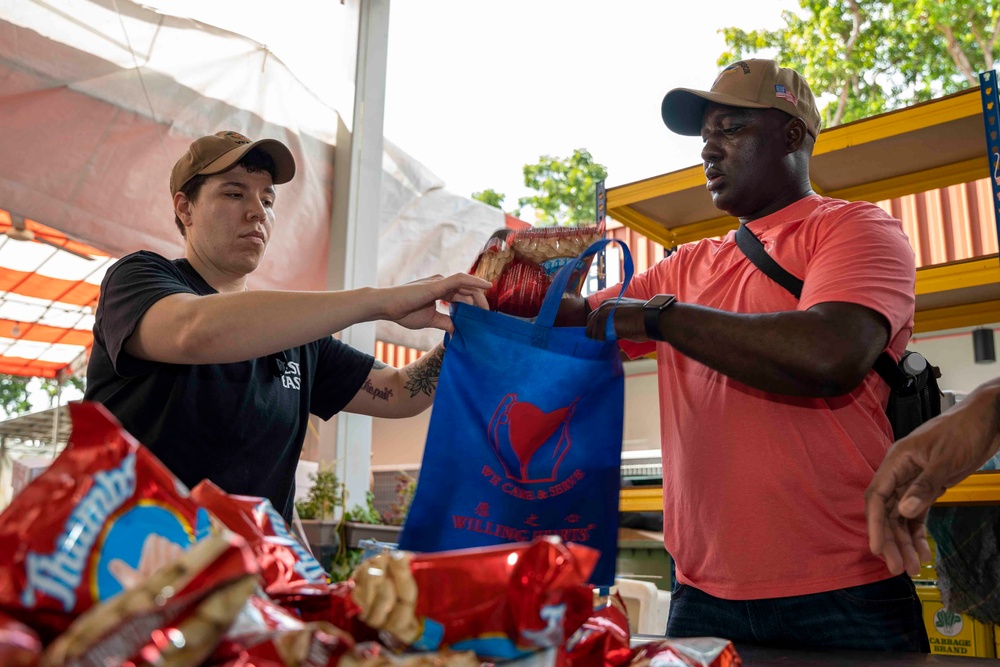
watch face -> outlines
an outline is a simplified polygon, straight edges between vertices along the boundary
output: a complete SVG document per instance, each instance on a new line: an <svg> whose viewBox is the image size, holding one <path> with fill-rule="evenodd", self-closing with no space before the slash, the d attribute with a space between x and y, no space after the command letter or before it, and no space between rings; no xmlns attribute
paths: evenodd
<svg viewBox="0 0 1000 667"><path fill-rule="evenodd" d="M646 307L652 309L660 309L674 300L674 295L669 295L659 294L650 299L646 304Z"/></svg>

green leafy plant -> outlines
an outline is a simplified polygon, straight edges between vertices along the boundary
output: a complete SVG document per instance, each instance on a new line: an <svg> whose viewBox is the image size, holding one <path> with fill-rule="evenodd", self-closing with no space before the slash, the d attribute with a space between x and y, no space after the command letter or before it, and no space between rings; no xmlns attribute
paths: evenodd
<svg viewBox="0 0 1000 667"><path fill-rule="evenodd" d="M374 494L370 490L366 495L366 506L356 505L346 512L345 519L352 522L370 524L381 524L383 520L381 513L374 507Z"/></svg>
<svg viewBox="0 0 1000 667"><path fill-rule="evenodd" d="M404 523L414 496L417 482L415 478L405 472L401 472L397 477L396 490L396 500L391 506L390 510L384 513L383 517L386 524L399 526Z"/></svg>
<svg viewBox="0 0 1000 667"><path fill-rule="evenodd" d="M342 486L334 470L322 470L316 473L311 473L309 477L313 482L313 486L305 499L296 502L296 509L301 519L313 519L326 520L332 518L336 507L343 505Z"/></svg>
<svg viewBox="0 0 1000 667"><path fill-rule="evenodd" d="M363 560L363 550L355 548L345 548L332 559L327 568L330 576L330 580L334 582L347 581L354 570Z"/></svg>

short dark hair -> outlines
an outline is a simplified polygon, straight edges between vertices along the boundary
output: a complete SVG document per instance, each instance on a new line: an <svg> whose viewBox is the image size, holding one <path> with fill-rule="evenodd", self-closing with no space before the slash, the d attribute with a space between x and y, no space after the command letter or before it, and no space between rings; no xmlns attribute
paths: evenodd
<svg viewBox="0 0 1000 667"><path fill-rule="evenodd" d="M231 169L241 166L249 172L266 171L274 178L276 171L275 163L269 154L255 149L243 156ZM200 189L210 176L198 174L184 183L180 190L189 200L194 201L200 193ZM183 237L186 237L186 228L175 213L175 223Z"/></svg>

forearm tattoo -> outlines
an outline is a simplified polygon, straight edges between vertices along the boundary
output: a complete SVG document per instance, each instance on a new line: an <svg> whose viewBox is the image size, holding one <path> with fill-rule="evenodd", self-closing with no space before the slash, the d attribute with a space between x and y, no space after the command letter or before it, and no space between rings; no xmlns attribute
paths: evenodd
<svg viewBox="0 0 1000 667"><path fill-rule="evenodd" d="M372 399L380 399L387 402L393 395L393 391L388 387L378 388L373 385L370 378L366 379L361 389L365 392L370 394Z"/></svg>
<svg viewBox="0 0 1000 667"><path fill-rule="evenodd" d="M409 378L404 388L410 391L411 398L420 393L432 396L436 388L440 374L444 355L444 347L438 347L435 351L425 356L406 369L406 373Z"/></svg>

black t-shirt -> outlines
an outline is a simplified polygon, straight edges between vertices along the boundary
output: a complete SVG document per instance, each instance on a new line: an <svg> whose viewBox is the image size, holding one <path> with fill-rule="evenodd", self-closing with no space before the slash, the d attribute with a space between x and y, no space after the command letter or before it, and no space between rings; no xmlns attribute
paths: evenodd
<svg viewBox="0 0 1000 667"><path fill-rule="evenodd" d="M293 509L295 471L311 413L327 420L345 407L356 394L373 366L374 359L330 337L284 351L284 364L278 363L281 354L235 363L195 365L168 364L137 359L126 353L123 347L148 309L158 300L175 293L216 294L185 258L171 261L151 252L142 251L126 256L110 268L103 281L94 328L94 343L88 368L85 400L101 401L139 442L145 445L189 488L207 478L229 493L266 497L289 520ZM233 322L234 330L243 323Z"/></svg>

